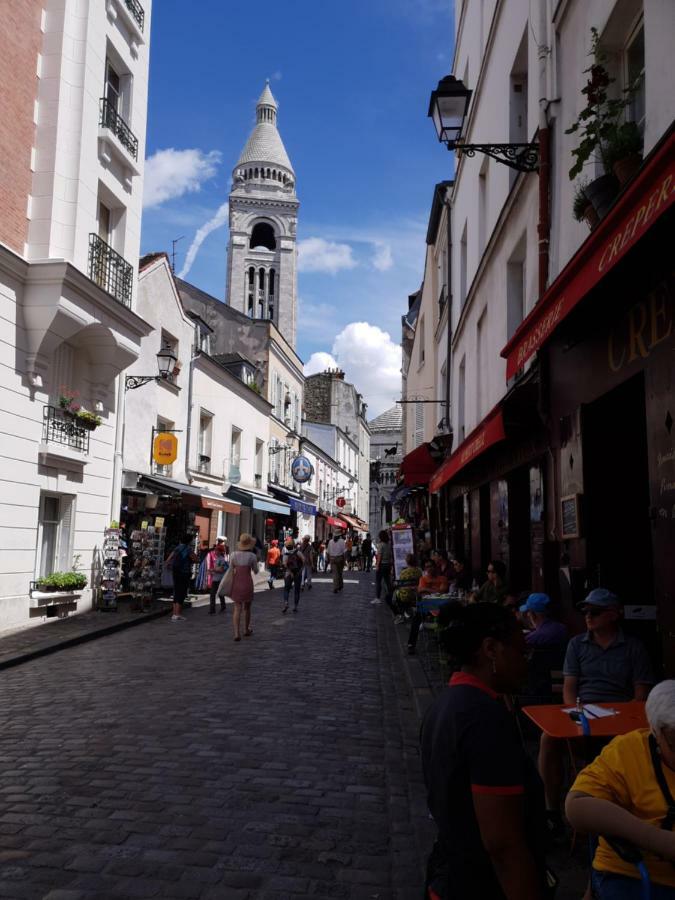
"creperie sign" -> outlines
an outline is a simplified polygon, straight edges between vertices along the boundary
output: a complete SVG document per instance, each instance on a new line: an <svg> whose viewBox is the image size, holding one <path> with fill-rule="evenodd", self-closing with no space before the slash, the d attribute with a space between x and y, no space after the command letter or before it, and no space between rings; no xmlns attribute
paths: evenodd
<svg viewBox="0 0 675 900"><path fill-rule="evenodd" d="M513 377L548 338L558 325L570 312L645 233L649 228L675 201L675 134L663 144L596 230L587 240L518 329L501 354L507 359L506 379Z"/></svg>

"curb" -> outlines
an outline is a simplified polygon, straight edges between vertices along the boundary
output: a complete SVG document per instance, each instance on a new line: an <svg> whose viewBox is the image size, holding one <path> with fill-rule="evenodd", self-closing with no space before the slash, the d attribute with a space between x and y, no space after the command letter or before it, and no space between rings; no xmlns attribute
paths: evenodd
<svg viewBox="0 0 675 900"><path fill-rule="evenodd" d="M0 661L0 671L6 669L17 666L23 663L81 644L154 620L170 614L171 609L169 605L167 609L161 609L145 615L141 618L130 619L112 624L108 626L56 642L56 643L24 652L16 656Z"/></svg>

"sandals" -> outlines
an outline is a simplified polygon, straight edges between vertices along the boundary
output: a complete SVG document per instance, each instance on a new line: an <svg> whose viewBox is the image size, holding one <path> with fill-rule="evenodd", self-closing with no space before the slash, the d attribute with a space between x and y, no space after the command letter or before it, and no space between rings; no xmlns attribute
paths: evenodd
<svg viewBox="0 0 675 900"><path fill-rule="evenodd" d="M245 632L245 636L249 636L253 635L253 630L252 628L248 628Z"/></svg>

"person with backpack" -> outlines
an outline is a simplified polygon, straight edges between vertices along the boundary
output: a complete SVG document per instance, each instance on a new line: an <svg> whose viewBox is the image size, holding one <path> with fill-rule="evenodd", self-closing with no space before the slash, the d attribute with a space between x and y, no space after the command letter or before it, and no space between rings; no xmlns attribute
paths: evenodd
<svg viewBox="0 0 675 900"><path fill-rule="evenodd" d="M171 566L173 578L173 613L171 617L172 622L184 621L182 613L184 604L188 594L192 573L192 566L199 560L193 549L193 535L187 531L182 537L180 542L170 554L165 563L166 567Z"/></svg>
<svg viewBox="0 0 675 900"><path fill-rule="evenodd" d="M268 583L269 590L274 588L274 579L279 577L279 573L281 553L278 540L273 539L267 553L266 563L269 572Z"/></svg>
<svg viewBox="0 0 675 900"><path fill-rule="evenodd" d="M281 611L285 614L288 610L291 587L294 589L294 613L297 613L299 604L303 569L304 569L305 561L298 547L297 548L293 539L289 537L286 541L283 558L284 574L284 605Z"/></svg>

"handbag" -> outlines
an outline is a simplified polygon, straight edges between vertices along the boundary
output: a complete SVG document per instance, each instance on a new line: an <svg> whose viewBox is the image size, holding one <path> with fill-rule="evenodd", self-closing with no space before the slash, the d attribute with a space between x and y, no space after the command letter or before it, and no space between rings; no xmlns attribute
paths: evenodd
<svg viewBox="0 0 675 900"><path fill-rule="evenodd" d="M230 596L234 580L234 570L235 566L231 564L221 580L216 593L217 597Z"/></svg>

